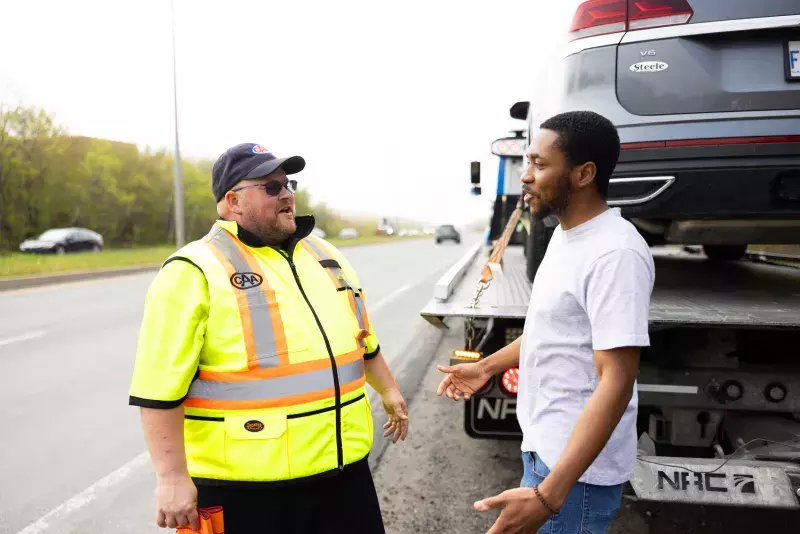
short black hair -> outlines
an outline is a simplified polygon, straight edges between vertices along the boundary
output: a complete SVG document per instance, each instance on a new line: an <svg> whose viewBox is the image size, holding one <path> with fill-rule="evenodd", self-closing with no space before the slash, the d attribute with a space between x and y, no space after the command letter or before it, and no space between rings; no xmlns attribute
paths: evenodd
<svg viewBox="0 0 800 534"><path fill-rule="evenodd" d="M603 198L607 198L609 181L619 158L620 150L620 142L617 130L610 120L596 113L589 111L574 111L556 115L548 119L541 124L540 128L553 131L558 134L557 148L564 152L570 165L581 165L590 161L596 165L597 171L595 182L598 191Z"/></svg>

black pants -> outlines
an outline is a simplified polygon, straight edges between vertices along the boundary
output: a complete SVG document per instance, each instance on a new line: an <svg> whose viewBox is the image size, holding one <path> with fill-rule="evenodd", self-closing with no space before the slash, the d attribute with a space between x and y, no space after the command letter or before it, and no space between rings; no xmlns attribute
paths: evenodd
<svg viewBox="0 0 800 534"><path fill-rule="evenodd" d="M341 534L385 534L378 500L368 463L366 459L347 466L344 470L333 475L312 480L277 486L253 487L214 486L198 484L198 507L222 506L225 525L225 534Z"/></svg>

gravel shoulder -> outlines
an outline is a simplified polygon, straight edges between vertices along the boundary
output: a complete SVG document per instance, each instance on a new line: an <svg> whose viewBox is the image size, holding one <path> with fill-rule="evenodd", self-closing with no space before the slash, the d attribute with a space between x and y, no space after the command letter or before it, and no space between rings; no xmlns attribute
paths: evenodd
<svg viewBox="0 0 800 534"><path fill-rule="evenodd" d="M387 447L379 465L373 473L388 534L428 533L471 533L486 532L496 518L497 513L480 514L474 510L472 503L481 498L493 495L518 484L521 477L519 441L476 440L468 437L463 430L463 404L437 397L435 392L442 375L434 365L449 362L449 353L459 339L464 338L456 328L445 335L410 405L410 431L406 441Z"/></svg>

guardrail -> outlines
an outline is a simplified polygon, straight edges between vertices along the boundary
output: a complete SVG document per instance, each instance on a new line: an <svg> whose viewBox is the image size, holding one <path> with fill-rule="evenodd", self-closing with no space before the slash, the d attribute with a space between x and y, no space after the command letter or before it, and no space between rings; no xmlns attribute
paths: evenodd
<svg viewBox="0 0 800 534"><path fill-rule="evenodd" d="M483 246L483 242L479 241L455 264L454 264L436 284L434 288L434 297L438 300L444 301L448 300L458 283L463 277L467 269L472 263L475 257Z"/></svg>
<svg viewBox="0 0 800 534"><path fill-rule="evenodd" d="M747 255L755 258L763 257L768 259L771 258L796 262L800 262L800 255L795 255L779 253L771 252L754 251L752 252L748 252Z"/></svg>
<svg viewBox="0 0 800 534"><path fill-rule="evenodd" d="M771 252L754 251L746 253L746 257L752 261L784 266L798 268L800 268L800 256L781 253Z"/></svg>

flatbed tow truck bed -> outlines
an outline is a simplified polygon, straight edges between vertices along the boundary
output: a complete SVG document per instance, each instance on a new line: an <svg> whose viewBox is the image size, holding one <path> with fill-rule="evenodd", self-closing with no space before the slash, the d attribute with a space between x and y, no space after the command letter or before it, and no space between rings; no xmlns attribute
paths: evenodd
<svg viewBox="0 0 800 534"><path fill-rule="evenodd" d="M800 269L751 261L715 263L677 247L653 248L656 277L650 312L651 348L643 352L638 382L640 450L627 498L712 505L777 508L800 510L800 327ZM531 292L522 247L507 247L502 268L474 308L470 305L489 251L485 245L477 245L435 286L434 296L420 314L439 328L460 327L468 316L476 319L476 348L485 356L521 334ZM521 434L516 419L516 395L502 388L500 377L494 377L486 388L464 404L464 431L473 438L496 439L518 439ZM768 399L776 384L783 388L782 400Z"/></svg>
<svg viewBox="0 0 800 534"><path fill-rule="evenodd" d="M735 326L749 328L800 328L800 269L763 263L744 261L720 265L673 248L653 249L656 272L656 282L651 300L650 319L651 328L675 326ZM439 326L446 317L522 318L526 316L532 286L525 274L525 259L521 247L509 247L504 255L502 274L497 275L474 308L469 307L487 254L481 251L465 272L461 281L447 300L432 299L421 312L422 316ZM442 279L438 285L452 284L452 280Z"/></svg>

